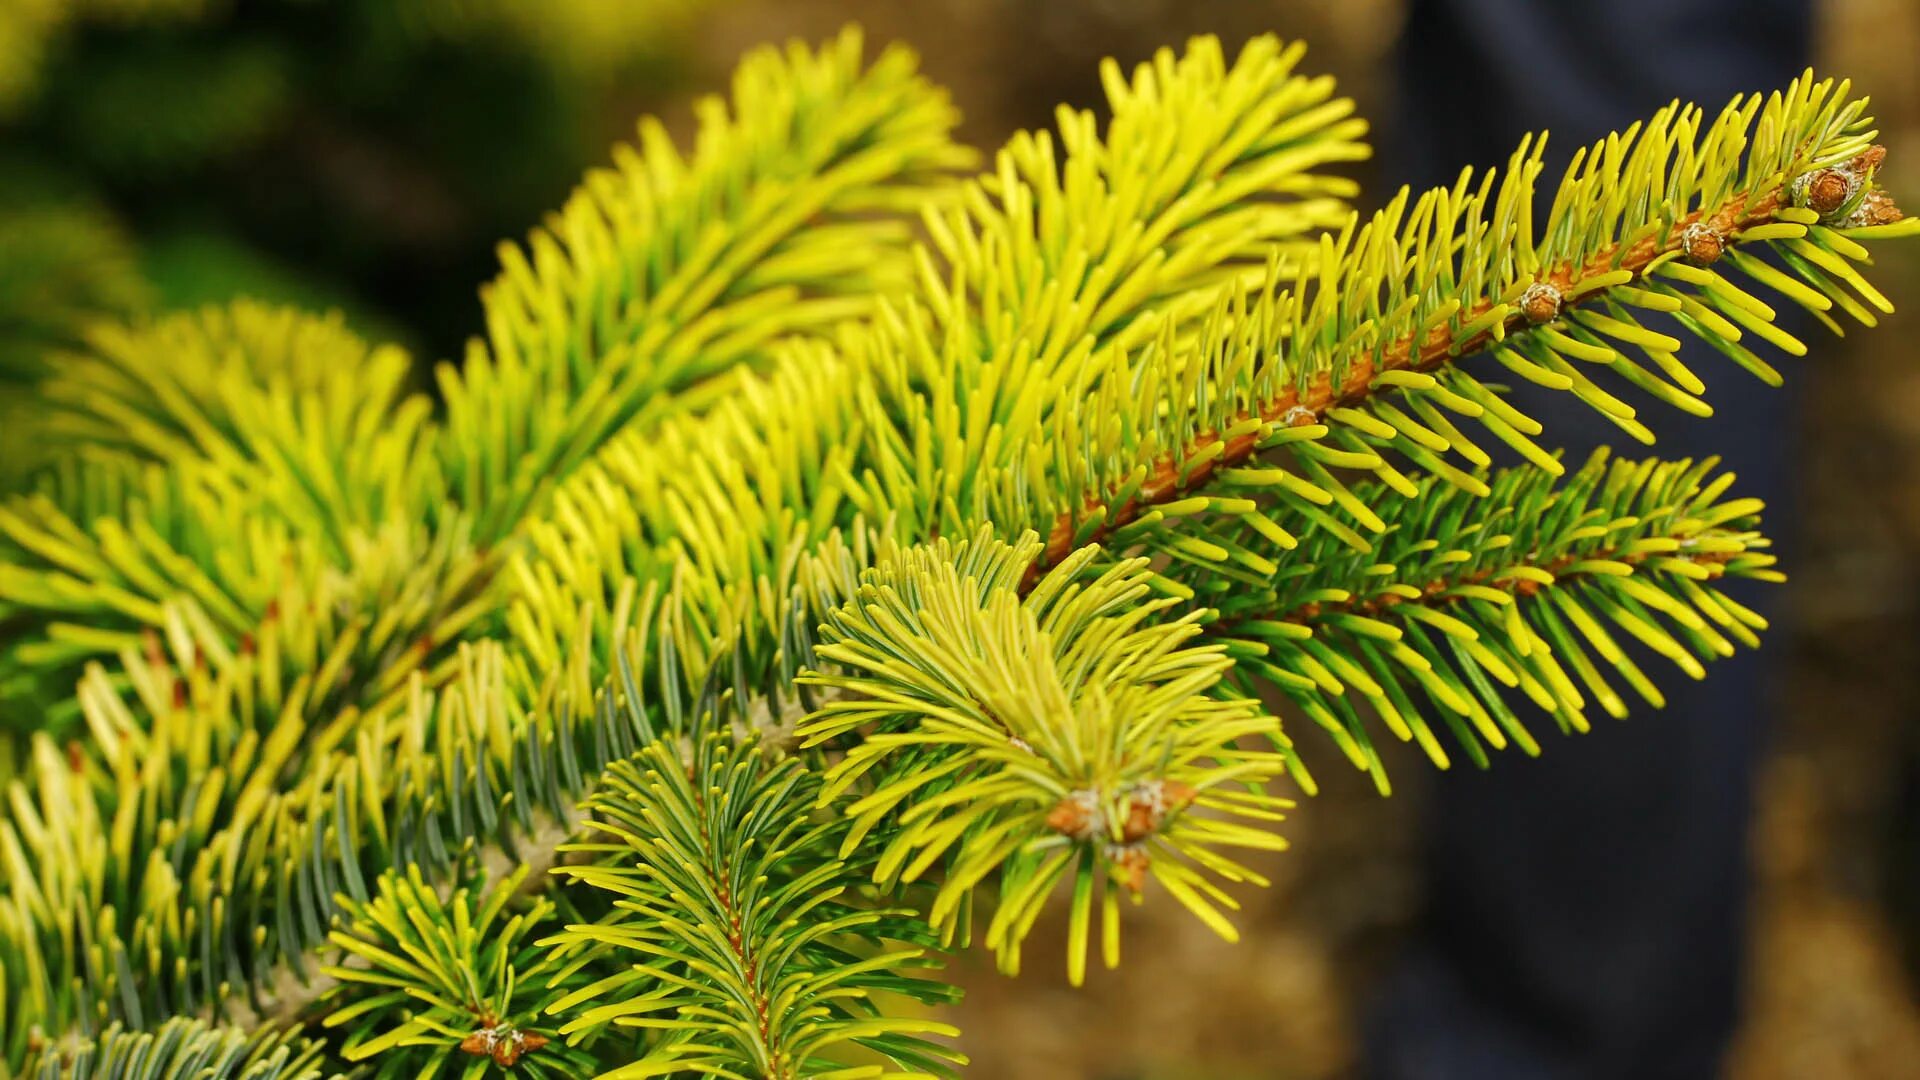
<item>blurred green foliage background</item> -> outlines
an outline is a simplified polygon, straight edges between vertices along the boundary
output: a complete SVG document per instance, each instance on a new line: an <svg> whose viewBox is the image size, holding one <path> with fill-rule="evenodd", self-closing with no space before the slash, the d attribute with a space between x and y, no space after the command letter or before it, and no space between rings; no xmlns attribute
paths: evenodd
<svg viewBox="0 0 1920 1080"><path fill-rule="evenodd" d="M478 317L475 289L494 272L493 244L524 233L546 207L557 206L582 171L632 119L626 98L657 99L680 82L698 0L8 0L0 5L0 376L16 409L19 388L92 317L188 307L241 295L343 312L360 331L430 356L454 355ZM15 439L2 471L17 476L33 455Z"/></svg>

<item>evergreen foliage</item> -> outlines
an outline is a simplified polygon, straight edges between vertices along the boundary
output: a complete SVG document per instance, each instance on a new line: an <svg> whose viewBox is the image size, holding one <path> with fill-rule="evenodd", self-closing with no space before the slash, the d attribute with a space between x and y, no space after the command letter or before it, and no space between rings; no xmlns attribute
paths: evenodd
<svg viewBox="0 0 1920 1080"><path fill-rule="evenodd" d="M1775 323L1778 303L1870 326L1889 303L1863 276L1869 243L1920 232L1873 183L1881 157L1862 99L1811 75L1713 114L1677 104L1577 155L1541 224L1532 218L1542 143L1524 144L1507 167L1358 216L1337 166L1364 155L1364 126L1326 80L1297 74L1301 49L1260 38L1231 60L1211 38L1104 77L1112 120L1063 110L1057 132L1020 134L973 180L946 101L896 48L868 64L854 35L755 55L682 155L653 122L504 263L465 363L439 371L442 404L414 391L409 359L330 320L249 303L94 330L39 383L48 465L0 511L0 704L12 732L0 833L0 1075L439 1075L947 1076L964 1061L930 1007L953 997L937 966L979 932L1010 974L1052 897L1065 898L1069 975L1119 961L1123 907L1165 893L1229 938L1236 888L1260 878L1234 851L1279 849L1286 788L1314 783L1268 701L1285 701L1385 788L1377 732L1417 744L1437 765L1541 746L1520 712L1539 708L1567 731L1661 694L1649 657L1694 676L1764 628L1728 582L1778 580L1754 504L1711 462L1595 459L1570 471L1498 379L1539 382L1647 442L1641 408L1705 412L1706 375L1780 377L1760 350L1806 351Z"/></svg>

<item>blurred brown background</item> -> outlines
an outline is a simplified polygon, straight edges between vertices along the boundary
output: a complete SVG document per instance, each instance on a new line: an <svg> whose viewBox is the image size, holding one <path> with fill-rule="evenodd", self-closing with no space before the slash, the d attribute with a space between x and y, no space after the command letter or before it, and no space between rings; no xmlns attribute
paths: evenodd
<svg viewBox="0 0 1920 1080"><path fill-rule="evenodd" d="M871 40L908 40L965 111L963 138L990 150L1016 128L1050 124L1054 104L1097 105L1099 58L1136 61L1195 32L1217 32L1231 43L1266 30L1311 42L1308 69L1336 74L1367 116L1386 116L1398 0L729 0L615 3L569 25L591 2L354 3L83 0L86 15L55 26L63 0L0 0L0 68L26 91L0 83L0 264L8 262L6 208L31 196L81 208L129 263L124 282L92 300L100 307L178 306L245 291L345 311L364 331L405 341L426 361L451 356L480 320L474 288L492 272L494 242L523 233L645 111L686 132L690 95L721 88L734 59L754 43L826 35L850 18L866 23ZM1806 432L1799 515L1772 527L1797 532L1790 596L1795 628L1770 643L1790 672L1788 719L1761 778L1748 1012L1729 1070L1735 1078L1890 1077L1920 1074L1920 1019L1901 931L1920 909L1916 796L1913 703L1920 642L1920 371L1910 339L1920 322L1905 313L1875 333L1823 344L1789 377ZM1147 905L1134 920L1122 969L1069 991L1055 941L1034 941L1022 979L1002 979L978 956L962 964L969 995L956 1016L977 1077L1130 1080L1341 1077L1355 1068L1355 1010L1419 901L1410 855L1417 841L1424 764L1405 755L1392 764L1401 791L1388 801L1323 752L1313 759L1325 790L1289 823L1296 850L1262 865L1274 887L1246 893L1240 945L1226 945L1170 904ZM1882 180L1912 208L1920 202L1920 4L1912 0L1825 0L1819 46L1823 71L1846 74L1874 98L1891 156ZM217 131L190 123L167 145L154 122L99 100L101 80L130 66L193 86L224 78L222 100L254 103ZM1887 294L1920 308L1920 256L1882 270ZM8 362L5 314L9 271L0 265L0 369ZM223 19L244 48L203 52ZM514 105L474 117L469 92ZM1395 181L1360 172L1376 199ZM1550 739L1548 754L1579 753L1578 743Z"/></svg>

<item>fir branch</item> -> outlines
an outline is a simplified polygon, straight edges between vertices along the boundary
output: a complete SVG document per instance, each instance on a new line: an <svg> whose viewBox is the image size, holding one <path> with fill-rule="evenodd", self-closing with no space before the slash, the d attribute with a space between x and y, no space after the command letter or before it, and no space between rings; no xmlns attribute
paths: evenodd
<svg viewBox="0 0 1920 1080"><path fill-rule="evenodd" d="M545 1024L545 1006L590 978L535 941L558 927L554 902L540 897L519 908L514 901L531 869L524 867L495 880L484 895L464 884L443 900L415 866L382 874L368 903L342 898L339 928L329 935L344 957L321 972L337 981L326 1000L325 1028L349 1030L340 1054L351 1063L371 1061L375 1076L389 1077L445 1074L459 1064L468 1077L486 1062L531 1078L583 1076L595 1071L596 1057L578 1047L555 1043L556 1032Z"/></svg>
<svg viewBox="0 0 1920 1080"><path fill-rule="evenodd" d="M476 517L480 537L497 540L543 506L553 487L623 427L651 427L662 415L706 408L729 391L721 375L765 365L769 343L789 335L823 335L908 281L907 230L898 215L928 202L974 154L948 140L957 115L942 93L916 74L912 52L895 46L867 65L860 32L851 26L822 48L760 49L741 61L730 104L713 97L698 105L700 128L692 155L681 157L657 120L642 121L637 149L617 147L613 169L593 172L550 224L532 235L525 250L502 246L503 273L483 291L489 334L470 345L464 364L438 370L447 409L442 457L454 494Z"/></svg>
<svg viewBox="0 0 1920 1080"><path fill-rule="evenodd" d="M21 1075L32 1080L167 1080L188 1074L201 1080L319 1080L320 1047L313 1042L278 1032L248 1033L239 1028L210 1026L197 1020L173 1018L146 1032L129 1031L116 1025L92 1040L76 1045L44 1048Z"/></svg>
<svg viewBox="0 0 1920 1080"><path fill-rule="evenodd" d="M474 548L462 518L438 509L434 528L422 522L442 502L426 446L434 438L424 397L407 395L405 354L367 345L338 322L244 302L131 326L96 327L88 352L68 357L42 385L47 406L39 428L59 452L38 478L37 491L0 502L0 623L10 646L0 664L0 715L13 727L64 731L72 719L71 690L87 661L142 647L149 633L184 640L183 615L217 652L280 647L289 682L268 691L276 700L299 674L356 671L363 685L315 688L316 714L344 701L367 704L396 690L415 666L434 666L476 611L497 560Z"/></svg>
<svg viewBox="0 0 1920 1080"><path fill-rule="evenodd" d="M517 715L497 647L475 650L456 681L436 696L414 678L409 708L396 716L347 711L325 726L309 725L296 705L263 711L249 680L267 680L251 658L230 657L183 669L132 655L127 661L132 701L96 666L80 695L99 755L64 753L36 738L29 786L12 785L10 819L0 821L0 864L12 886L0 908L1 1014L8 1030L91 1031L115 1020L137 1027L152 1015L202 1010L247 1025L300 1021L335 981L318 975L306 954L324 942L338 905L369 902L368 882L392 867L412 867L436 880L459 876L476 851L537 837L540 821L570 821L572 805L606 763L634 752L652 732L644 700L600 694L597 709L562 707L539 725ZM92 942L85 970L70 969L82 933Z"/></svg>
<svg viewBox="0 0 1920 1080"><path fill-rule="evenodd" d="M792 760L777 763L757 748L709 736L693 742L689 761L658 742L632 760L615 764L589 803L598 840L572 847L596 857L595 865L562 867L561 874L616 897L614 914L598 922L570 926L549 943L569 950L604 949L634 960L627 967L553 1002L548 1012L576 1016L560 1029L572 1039L613 1026L660 1032L650 1053L607 1077L646 1077L692 1071L787 1080L850 1067L846 1052L859 1046L904 1070L874 1076L949 1075L964 1057L924 1038L958 1033L941 1022L880 1014L877 995L900 995L923 1002L951 999L950 988L918 976L932 943L907 912L868 906L858 898L864 868L832 857L843 825L812 820L819 780Z"/></svg>
<svg viewBox="0 0 1920 1080"><path fill-rule="evenodd" d="M1522 146L1499 189L1490 173L1470 195L1468 173L1452 188L1428 192L1406 214L1406 194L1355 235L1352 227L1329 247L1329 264L1316 276L1302 275L1291 293L1268 291L1216 321L1215 340L1200 349L1252 349L1284 368L1248 408L1223 415L1137 476L1108 486L1122 498L1094 496L1056 516L1031 578L1081 544L1102 541L1162 505L1191 498L1221 471L1243 465L1276 442L1275 429L1298 429L1288 439L1324 437L1327 425L1355 424L1375 443L1414 452L1466 443L1405 417L1381 423L1354 412L1394 391L1437 390L1449 410L1474 419L1492 411L1497 435L1524 443L1530 420L1490 402L1477 382L1452 395L1432 375L1508 341L1504 362L1543 382L1574 390L1647 440L1627 408L1579 375L1517 356L1545 338L1549 347L1600 364L1626 360L1605 337L1647 348L1677 382L1700 386L1670 355L1678 340L1642 329L1621 310L1622 302L1667 313L1763 377L1778 378L1738 343L1742 331L1712 310L1733 307L1735 319L1772 341L1785 337L1770 326L1774 311L1707 269L1726 252L1735 266L1820 314L1832 306L1838 277L1878 304L1885 301L1844 264L1865 254L1849 237L1906 235L1916 230L1871 182L1885 151L1869 145L1858 103L1843 104L1846 87L1813 82L1809 73L1782 97L1736 99L1695 143L1699 114L1671 107L1623 137L1611 137L1574 161L1544 236L1533 238L1528 213L1541 148ZM1778 247L1818 293L1743 255L1744 246ZM1666 399L1691 402L1689 395L1624 362L1634 382ZM1446 288L1478 282L1492 288L1456 301ZM1757 112L1761 127L1743 163L1738 156ZM1814 189L1827 189L1818 209L1806 205ZM1256 342L1245 337L1250 322L1265 336Z"/></svg>
<svg viewBox="0 0 1920 1080"><path fill-rule="evenodd" d="M1101 77L1111 116L1103 135L1091 110L1057 110L1059 152L1050 131L1020 132L996 155L995 169L967 186L953 207L928 210L928 238L920 253L920 298L943 334L963 333L983 360L1020 343L1045 367L1064 362L1076 347L1132 349L1170 325L1183 329L1204 318L1215 293L1232 284L1246 286L1316 265L1320 233L1345 221L1356 184L1325 169L1368 157L1365 121L1353 117L1354 102L1335 95L1332 78L1298 73L1306 46L1259 35L1229 62L1215 37L1195 37L1181 54L1163 48L1127 76L1111 58L1102 64Z"/></svg>
<svg viewBox="0 0 1920 1080"><path fill-rule="evenodd" d="M949 940L965 934L975 888L997 877L1001 901L985 936L1007 973L1018 973L1022 943L1060 881L1074 880L1067 962L1071 982L1083 981L1094 905L1103 911L1102 954L1109 968L1119 962L1119 896L1138 897L1149 877L1230 941L1237 935L1219 908L1238 905L1209 878L1264 883L1258 874L1222 854L1220 848L1284 849L1285 841L1256 825L1278 820L1291 803L1264 793L1263 783L1287 769L1286 754L1235 748L1236 742L1257 734L1284 746L1278 723L1250 699L1220 699L1209 692L1232 662L1219 646L1187 647L1201 629L1194 619L1158 619L1171 599L1150 599L1145 560L1123 561L1092 578L1084 572L1098 549L1079 551L1022 601L1013 587L1040 548L1036 536L1005 545L984 529L964 543L939 542L884 558L862 577L858 593L828 615L815 656L834 669L800 679L841 694L802 722L804 747L860 738L826 774L823 805L855 788L842 858L866 845L878 851L876 882L894 890L939 868L945 872L927 918Z"/></svg>
<svg viewBox="0 0 1920 1080"><path fill-rule="evenodd" d="M424 396L407 392L410 360L398 347L370 345L346 328L339 315L318 317L247 301L126 325L107 323L92 327L86 349L62 357L38 389L47 410L37 427L62 456L163 464L170 470L206 471L227 496L268 505L303 534L328 543L335 558L345 558L345 534L426 504L432 485L427 429L432 406Z"/></svg>
<svg viewBox="0 0 1920 1080"><path fill-rule="evenodd" d="M781 598L798 555L856 521L903 546L937 535L967 535L987 520L1013 529L1033 516L1026 505L996 505L1008 465L983 453L1022 450L1045 437L1047 414L1074 398L1073 371L1089 366L1088 354L1118 365L1142 338L1191 332L1231 282L1264 282L1318 260L1310 235L1336 217L1352 184L1321 170L1366 155L1362 124L1326 80L1296 73L1302 49L1261 36L1228 65L1217 40L1196 38L1182 57L1165 50L1126 79L1110 64L1103 75L1115 119L1102 140L1089 113L1061 113L1061 160L1046 136L1017 135L996 159L996 171L966 186L955 207L927 214L929 240L916 251L916 292L833 341L782 341L772 368L699 417L623 432L555 493L551 510L525 526L531 553L514 572L513 638L539 664L561 655L580 614L611 610L613 588L624 576L666 584L683 576L700 621L753 636L782 631L764 620L757 579L771 577ZM1016 425L999 395L1018 395ZM947 385L928 386L928 362Z"/></svg>
<svg viewBox="0 0 1920 1080"><path fill-rule="evenodd" d="M1194 565L1169 567L1166 573L1214 609L1207 635L1236 658L1236 684L1258 677L1289 693L1357 767L1370 771L1384 790L1386 774L1354 702L1363 700L1400 740L1414 740L1440 768L1451 762L1428 722L1440 720L1472 761L1486 765L1485 749L1513 745L1538 754L1538 744L1505 699L1515 689L1568 730L1586 731L1584 686L1610 715L1625 715L1625 704L1599 671L1612 667L1654 707L1665 699L1606 628L1610 626L1698 679L1702 662L1754 644L1764 623L1715 584L1725 578L1780 580L1754 523L1758 502L1724 497L1732 476L1712 477L1713 462L1609 461L1603 452L1563 481L1532 465L1487 475L1491 495L1483 499L1430 477L1411 500L1377 488L1363 489L1386 521L1375 551L1358 552L1344 538L1309 527L1283 567L1264 575L1216 577ZM1209 541L1275 555L1256 531L1247 528Z"/></svg>
<svg viewBox="0 0 1920 1080"><path fill-rule="evenodd" d="M0 870L12 885L0 909L0 1010L8 1029L88 1032L115 1020L138 1027L153 1015L194 1010L246 1027L323 1022L340 996L339 972L317 972L308 954L325 944L333 918L371 900L367 884L392 868L410 868L432 886L464 880L476 858L482 867L525 866L524 892L544 891L575 823L574 804L594 790L604 769L654 740L716 730L752 733L764 708L741 683L722 687L715 675L747 681L748 661L722 664L672 629L671 600L651 591L623 600L620 619L602 639L580 638L563 677L526 692L497 642L461 650L458 675L435 693L417 673L403 687L404 709L343 710L318 724L302 709L311 680L297 679L284 702L270 652L226 653L188 631L186 654L126 655L124 687L95 665L78 696L97 749L65 753L38 737L24 783L10 785L11 818L0 820ZM752 685L787 685L809 647L803 637L788 658L756 656ZM78 978L54 965L73 954L84 931L109 965ZM845 569L812 571L822 595L845 595L833 585ZM270 919L271 933L247 936L249 917ZM586 673L589 656L610 675L595 684ZM131 963L135 942L149 962Z"/></svg>
<svg viewBox="0 0 1920 1080"><path fill-rule="evenodd" d="M554 520L535 527L537 554L516 570L515 639L537 665L549 666L566 652L557 645L615 608L609 587L630 573L642 580L674 580L706 630L694 647L710 656L713 642L766 640L785 631L765 597L784 598L812 540L853 515L884 522L883 542L972 530L980 521L1029 521L1036 506L1073 497L1077 476L1096 469L1135 470L1188 426L1205 427L1253 388L1284 385L1304 369L1276 363L1254 373L1252 360L1276 355L1267 344L1241 345L1232 333L1289 325L1280 300L1242 310L1231 295L1190 348L1167 325L1143 360L1109 349L1052 371L1013 342L984 360L973 338L928 334L933 321L965 328L970 314L882 313L869 334L850 337L844 357L819 346L796 346L777 370L697 422L667 424L649 437L622 437L563 493ZM1318 446L1331 432L1315 426L1272 430L1268 444L1296 440L1313 464L1304 476L1288 474L1290 490L1363 521L1372 515L1365 502L1328 473L1330 467L1369 467L1395 478L1394 491L1413 486L1372 447ZM1219 499L1217 515L1164 503L1151 527L1113 535L1118 546L1199 534L1214 522L1257 518L1254 498ZM1838 135L1815 133L1818 152L1859 154L1858 104L1836 103ZM1521 434L1533 423L1492 405L1456 394ZM1594 172L1588 186L1626 188L1616 161ZM1818 120L1825 105L1801 101L1799 123ZM1399 230L1383 228L1377 251L1397 250ZM1449 389L1436 383L1412 388L1436 399ZM1224 559L1208 554L1206 567L1227 578ZM1723 164L1700 184L1722 183L1731 175ZM1434 293L1431 266L1415 293ZM1315 506L1316 523L1340 522Z"/></svg>
<svg viewBox="0 0 1920 1080"><path fill-rule="evenodd" d="M410 551L468 552L461 513L416 503L439 482L429 471L366 514L420 547L380 546L381 567L360 567L360 548L297 551L321 569L344 550L352 612L285 610L284 640L208 624L218 598L133 595L132 622L162 629L151 657L126 642L118 675L92 668L78 696L96 745L67 755L40 738L0 826L5 1029L83 1033L191 1009L318 1020L310 956L343 906L370 902L366 882L417 866L424 888L457 882L475 858L494 861L566 829L573 801L595 790L624 834L616 867L563 865L561 877L635 893L627 918L578 926L655 958L654 970L621 976L641 1023L669 1032L627 1075L716 1066L809 1068L817 1040L865 1042L906 1068L928 1070L943 1058L847 998L826 1017L778 1008L764 945L729 947L736 916L746 929L754 888L790 908L797 881L841 883L852 931L831 955L923 934L905 916L853 902L861 882L902 876L867 861L940 856L980 820L935 794L872 824L876 841L834 858L848 824L809 817L813 766L720 749L711 740L821 703L792 681L802 666L861 693L816 709L816 724L863 717L840 734L873 780L916 780L909 765L948 753L967 783L995 783L994 762L1028 767L1003 789L964 789L1035 848L1003 858L976 847L966 872L1003 870L993 943L1014 948L1057 873L1018 868L1061 847L1079 854L1075 929L1083 946L1095 853L1141 816L1146 832L1212 872L1243 873L1209 849L1237 832L1187 810L1146 758L1098 757L1115 740L1174 748L1170 778L1194 790L1227 735L1272 722L1246 703L1201 696L1238 687L1251 650L1181 647L1198 621L1167 620L1145 589L1205 597L1315 717L1359 743L1352 689L1409 717L1408 686L1475 731L1510 731L1474 679L1504 669L1564 718L1603 666L1637 677L1596 613L1653 649L1717 652L1752 622L1681 568L1625 563L1632 575L1564 574L1568 586L1450 602L1326 612L1302 646L1296 629L1263 641L1240 603L1300 606L1279 593L1219 594L1287 574L1353 574L1345 558L1438 540L1497 482L1441 457L1483 462L1447 415L1469 417L1531 456L1541 476L1561 470L1534 444L1537 424L1458 367L1423 359L1437 327L1452 345L1491 349L1504 366L1556 385L1640 433L1631 410L1573 363L1604 367L1658 398L1698 411L1700 383L1672 354L1679 340L1640 325L1622 305L1672 314L1681 327L1761 376L1773 370L1739 342L1747 331L1794 351L1769 308L1713 267L1731 267L1820 314L1886 305L1854 269L1860 240L1914 231L1874 187L1863 105L1810 78L1703 127L1688 110L1664 111L1637 139L1611 140L1568 183L1542 240L1526 221L1538 153L1483 185L1398 200L1369 229L1325 237L1311 259L1294 244L1256 269L1243 227L1290 242L1321 212L1289 204L1289 195L1339 190L1305 166L1336 160L1353 144L1343 108L1263 43L1227 69L1205 44L1108 93L1170 133L1065 119L1057 167L1039 140L1018 141L957 217L931 216L919 279L899 302L874 298L850 248L720 276L705 290L683 279L658 320L625 323L628 266L600 261L617 221L535 241L531 269L490 304L492 364L471 366L432 459L447 464L482 536L517 535L498 592L491 562L459 580L480 590L453 606L432 586L448 569L395 573ZM1035 540L982 577L989 596L954 586L932 537L1054 525L1070 510L1073 548L1092 537L1169 554L1171 571L1092 569L1064 551L1057 577L1027 570ZM1015 707L943 750L948 724L995 684L988 660L1027 674L1081 723L1060 732ZM53 592L76 583L102 611L126 602L109 529L71 529L97 548ZM1157 857L1148 865L1210 922L1225 901L1198 872ZM924 562L933 587L862 594L861 572ZM1237 438L1293 447L1292 467L1215 460ZM1182 493L1106 518L1167 467ZM812 629L830 611L846 673L826 667ZM1759 223L1743 204L1727 237L1717 220L1739 197L1788 201ZM294 551L223 523L224 552ZM856 304L806 292L817 270L859 291ZM1630 268L1586 271L1651 239L1663 252ZM653 410L627 392L701 383L691 394ZM1369 644L1388 623L1425 667ZM1325 383L1313 415L1269 412ZM1510 646L1485 620L1526 608ZM807 954L791 974L818 987L825 953ZM1245 758L1260 777L1285 765L1281 748ZM942 596L946 630L924 624L916 605ZM1383 486L1349 486L1332 469L1372 469ZM1099 632L1047 640L1049 617ZM1757 242L1776 248L1785 271L1736 248ZM938 997L938 984L858 969ZM689 778L672 749L689 737L697 761ZM1345 402L1352 373L1367 364L1366 395ZM600 771L650 745L647 779L631 763ZM1074 597L1121 597L1096 617ZM791 940L789 926L751 926L763 939ZM1648 576L1653 596L1606 584ZM31 537L66 558L86 545Z"/></svg>

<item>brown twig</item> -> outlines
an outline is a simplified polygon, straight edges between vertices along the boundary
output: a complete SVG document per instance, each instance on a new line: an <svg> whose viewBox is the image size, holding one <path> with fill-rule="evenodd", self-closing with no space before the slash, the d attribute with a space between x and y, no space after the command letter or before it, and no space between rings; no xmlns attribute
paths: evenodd
<svg viewBox="0 0 1920 1080"><path fill-rule="evenodd" d="M1278 621L1305 625L1331 612L1374 617L1405 603L1422 603L1433 606L1440 602L1456 602L1467 597L1442 595L1463 586L1487 584L1497 575L1528 567L1544 571L1556 579L1551 586L1529 579L1521 579L1513 583L1508 591L1522 597L1534 596L1541 588L1559 587L1564 581L1590 575L1586 573L1567 573L1567 568L1581 562L1603 560L1636 566L1655 556L1677 557L1707 567L1714 578L1720 577L1728 560L1739 552L1698 552L1683 554L1672 552L1620 552L1617 548L1585 553L1569 553L1544 562L1529 558L1505 566L1484 568L1456 579L1436 578L1421 589L1421 599L1416 601L1394 593L1385 593L1343 602L1311 602L1271 618ZM1209 626L1210 635L1232 627L1235 619Z"/></svg>

